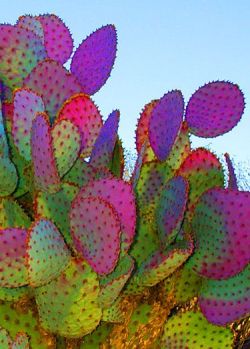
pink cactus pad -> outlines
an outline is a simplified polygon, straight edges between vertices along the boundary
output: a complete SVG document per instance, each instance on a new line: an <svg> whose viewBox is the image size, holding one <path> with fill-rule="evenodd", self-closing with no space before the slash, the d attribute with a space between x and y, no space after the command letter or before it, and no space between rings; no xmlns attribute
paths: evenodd
<svg viewBox="0 0 250 349"><path fill-rule="evenodd" d="M46 52L41 39L29 30L18 27L5 24L1 24L0 27L0 45L1 49L0 54L0 77L6 85L13 89L21 86L23 80L37 64L41 60L46 59Z"/></svg>
<svg viewBox="0 0 250 349"><path fill-rule="evenodd" d="M71 55L73 48L73 42L72 37L69 30L61 19L53 14L46 14L35 17L41 24L43 29L44 35L44 42L48 57L63 64L68 60Z"/></svg>
<svg viewBox="0 0 250 349"><path fill-rule="evenodd" d="M244 111L244 96L243 94L237 85L229 82L221 81L216 81L207 84L201 87L191 96L186 109L186 118L190 131L195 135L201 137L216 137L230 131L239 121Z"/></svg>
<svg viewBox="0 0 250 349"><path fill-rule="evenodd" d="M131 185L127 183L122 180L115 178L107 178L89 182L86 186L82 187L77 197L80 200L89 196L99 197L111 204L117 213L121 223L122 237L122 241L124 242L124 246L125 250L128 250L133 240L135 233L136 213L135 200Z"/></svg>
<svg viewBox="0 0 250 349"><path fill-rule="evenodd" d="M80 133L77 126L72 123L71 121L67 120L61 120L55 122L51 131L53 141L53 145L54 153L57 165L57 168L61 178L72 166L76 160L78 156L80 150L81 142Z"/></svg>
<svg viewBox="0 0 250 349"><path fill-rule="evenodd" d="M60 179L57 171L56 164L53 152L52 145L52 138L50 130L49 121L47 115L44 113L38 113L36 117L32 122L31 139L31 150L34 169L34 174L37 188L45 191L54 192L59 190Z"/></svg>
<svg viewBox="0 0 250 349"><path fill-rule="evenodd" d="M59 63L50 59L46 59L39 63L25 79L23 85L31 89L40 95L41 95L43 100L45 104L46 110L50 116L50 120L53 121L59 109L64 102L73 95L81 91L81 87L74 76L72 75Z"/></svg>
<svg viewBox="0 0 250 349"><path fill-rule="evenodd" d="M225 280L204 280L199 299L199 304L202 311L208 321L217 325L225 326L250 314L250 263L242 272L235 276Z"/></svg>
<svg viewBox="0 0 250 349"><path fill-rule="evenodd" d="M46 284L58 276L70 261L70 253L66 245L62 236L56 226L48 219L41 218L34 222L29 229L27 239L27 262L29 282L31 286L37 287Z"/></svg>
<svg viewBox="0 0 250 349"><path fill-rule="evenodd" d="M162 97L156 105L152 111L152 114L149 121L149 136L150 144L156 155L160 161L166 160L170 152L175 141L182 124L182 120L184 111L184 100L181 91L175 90L169 92Z"/></svg>
<svg viewBox="0 0 250 349"><path fill-rule="evenodd" d="M226 153L224 154L225 158L228 168L228 187L229 189L233 189L237 190L238 188L237 180L232 162L228 153Z"/></svg>
<svg viewBox="0 0 250 349"><path fill-rule="evenodd" d="M26 229L20 228L8 228L4 229L0 229L0 270L1 274L0 281L0 287L18 287L26 285L28 283L27 278L27 271L25 266L26 248L26 241L27 233Z"/></svg>
<svg viewBox="0 0 250 349"><path fill-rule="evenodd" d="M91 155L90 159L90 163L94 168L103 167L108 167L111 162L114 149L117 138L118 125L119 125L120 112L118 110L114 110L109 116L102 128L94 145Z"/></svg>
<svg viewBox="0 0 250 349"><path fill-rule="evenodd" d="M76 249L88 262L95 272L101 275L110 273L114 269L118 259L120 251L120 237L121 229L119 217L111 205L104 200L98 197L90 197L84 198L78 195L71 205L70 218L71 232Z"/></svg>
<svg viewBox="0 0 250 349"><path fill-rule="evenodd" d="M27 160L31 160L31 154L30 143L32 122L35 117L37 112L44 112L45 108L42 98L38 94L28 89L23 88L17 89L14 93L14 109L12 127L12 134L14 142L18 149L21 155Z"/></svg>
<svg viewBox="0 0 250 349"><path fill-rule="evenodd" d="M87 157L91 154L92 148L97 138L103 124L101 115L98 109L94 103L89 96L82 94L78 94L73 96L68 100L64 103L58 114L58 120L65 119L69 120L79 128L81 135L81 147L82 157Z"/></svg>
<svg viewBox="0 0 250 349"><path fill-rule="evenodd" d="M215 279L225 279L235 275L241 271L250 261L250 228L249 224L250 210L250 192L241 192L236 190L232 190L219 188L214 188L207 191L200 199L195 210L192 222L192 227L196 242L196 249L194 254L191 259L193 268L196 272L205 277Z"/></svg>
<svg viewBox="0 0 250 349"><path fill-rule="evenodd" d="M115 27L112 25L107 25L100 28L87 37L79 46L73 56L71 64L71 71L77 78L81 84L83 92L89 95L96 93L105 83L109 76L115 60L116 54L117 39Z"/></svg>
<svg viewBox="0 0 250 349"><path fill-rule="evenodd" d="M151 102L145 105L140 115L140 117L137 124L136 131L136 148L138 153L141 153L142 148L145 143L146 147L144 153L143 162L147 162L149 161L156 160L156 157L150 145L149 140L149 121L153 111L156 105L159 100L152 100Z"/></svg>
<svg viewBox="0 0 250 349"><path fill-rule="evenodd" d="M167 183L162 192L159 204L156 210L156 216L158 227L158 231L159 237L163 246L167 243L171 243L176 236L180 230L184 215L187 201L188 197L188 190L189 186L187 180L180 176L174 177Z"/></svg>
<svg viewBox="0 0 250 349"><path fill-rule="evenodd" d="M29 15L25 15L19 17L16 25L21 28L26 29L33 32L36 35L41 38L42 42L44 42L44 33L42 25L36 17Z"/></svg>

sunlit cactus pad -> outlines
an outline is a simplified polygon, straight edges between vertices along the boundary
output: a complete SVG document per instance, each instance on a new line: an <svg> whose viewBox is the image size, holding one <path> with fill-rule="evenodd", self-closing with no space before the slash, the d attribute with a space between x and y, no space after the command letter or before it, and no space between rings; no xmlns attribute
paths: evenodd
<svg viewBox="0 0 250 349"><path fill-rule="evenodd" d="M111 73L117 53L117 33L113 24L105 25L88 35L75 50L72 36L64 21L54 14L22 15L14 25L0 24L0 349L136 349L212 349L241 348L250 333L250 268L250 192L239 190L234 168L228 153L224 154L228 172L215 154L204 148L193 149L189 136L216 137L229 131L241 120L245 105L244 96L238 85L227 81L216 81L207 83L197 89L185 105L183 93L179 90L163 91L160 97L146 103L140 114L135 132L137 157L132 175L128 177L124 163L124 149L118 132L121 115L115 104L107 115L103 115L91 97L105 84Z"/></svg>

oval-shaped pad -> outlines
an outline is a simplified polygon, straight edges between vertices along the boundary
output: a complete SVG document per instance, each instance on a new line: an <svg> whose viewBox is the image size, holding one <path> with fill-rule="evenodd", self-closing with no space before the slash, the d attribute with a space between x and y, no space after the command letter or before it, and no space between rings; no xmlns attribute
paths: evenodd
<svg viewBox="0 0 250 349"><path fill-rule="evenodd" d="M119 219L116 212L110 204L102 199L97 197L90 197L84 198L79 195L77 195L72 204L70 214L70 218L71 232L76 249L88 262L97 273L102 275L111 273L117 262L120 251L120 238L121 228Z"/></svg>
<svg viewBox="0 0 250 349"><path fill-rule="evenodd" d="M71 64L71 71L77 78L81 84L83 92L89 95L91 95L95 93L104 85L110 74L115 60L116 54L117 39L115 27L112 25L107 25L100 28L88 36L79 46L73 56Z"/></svg>
<svg viewBox="0 0 250 349"><path fill-rule="evenodd" d="M60 178L56 166L52 145L52 139L50 127L48 118L45 113L38 113L32 123L31 140L31 147L32 157L34 169L34 175L37 188L45 191L52 192L59 190Z"/></svg>
<svg viewBox="0 0 250 349"><path fill-rule="evenodd" d="M155 106L152 112L149 122L149 138L151 146L155 153L157 157L160 161L165 161L168 156L177 137L179 131L181 127L183 117L184 109L184 100L181 91L175 90L164 95Z"/></svg>
<svg viewBox="0 0 250 349"><path fill-rule="evenodd" d="M33 287L37 287L46 284L58 276L65 267L66 267L70 260L70 253L65 243L63 238L55 225L48 219L41 218L33 223L28 232L27 241L27 262L29 282Z"/></svg>
<svg viewBox="0 0 250 349"><path fill-rule="evenodd" d="M230 131L239 121L244 111L244 96L243 94L237 85L230 82L222 81L214 81L216 82L211 82L201 87L191 96L186 109L186 119L191 133L200 137L216 137Z"/></svg>
<svg viewBox="0 0 250 349"><path fill-rule="evenodd" d="M74 76L69 73L61 64L51 59L47 59L40 62L31 72L25 79L22 85L31 89L40 95L45 103L46 111L49 115L51 121L53 122L59 109L65 101L75 94L81 92L81 87Z"/></svg>
<svg viewBox="0 0 250 349"><path fill-rule="evenodd" d="M18 177L15 165L11 161L9 158L0 158L0 197L8 196L9 195L13 193L17 185L18 181Z"/></svg>
<svg viewBox="0 0 250 349"><path fill-rule="evenodd" d="M64 104L60 110L57 119L59 120L64 119L69 120L78 127L81 135L81 147L82 157L87 157L91 154L92 148L99 134L102 127L102 118L100 113L97 107L91 99L87 96L83 94L78 94L74 96L67 100Z"/></svg>
<svg viewBox="0 0 250 349"><path fill-rule="evenodd" d="M225 279L235 275L241 271L250 261L250 228L249 224L250 210L250 192L243 192L232 190L217 188L213 188L206 192L200 199L195 210L192 222L192 229L195 236L196 244L195 252L191 259L194 270L201 275L208 278L217 279Z"/></svg>
<svg viewBox="0 0 250 349"><path fill-rule="evenodd" d="M27 161L31 160L31 150L30 146L31 132L32 122L35 117L37 112L45 112L45 107L42 98L36 93L31 90L24 88L19 89L15 90L13 100L14 98L14 109L12 127L12 134L14 142L20 153Z"/></svg>

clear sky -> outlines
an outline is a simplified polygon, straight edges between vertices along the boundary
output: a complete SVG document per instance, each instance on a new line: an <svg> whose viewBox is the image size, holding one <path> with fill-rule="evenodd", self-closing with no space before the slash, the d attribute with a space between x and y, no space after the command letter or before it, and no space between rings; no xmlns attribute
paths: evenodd
<svg viewBox="0 0 250 349"><path fill-rule="evenodd" d="M101 26L110 23L115 24L118 32L118 52L116 62L110 78L106 84L93 98L98 105L105 119L113 109L119 108L121 112L121 119L119 133L126 147L134 148L134 131L139 114L144 105L153 99L159 98L168 91L174 89L181 89L187 102L192 93L200 86L212 80L228 80L239 84L245 95L246 103L246 109L240 124L226 135L212 139L202 140L192 137L194 146L209 144L211 149L220 154L227 151L236 159L242 161L249 161L250 157L250 0L158 0L88 0L22 0L0 0L1 7L0 21L14 24L19 15L26 14L34 14L53 13L59 15L69 27L73 36L76 47L90 33Z"/></svg>

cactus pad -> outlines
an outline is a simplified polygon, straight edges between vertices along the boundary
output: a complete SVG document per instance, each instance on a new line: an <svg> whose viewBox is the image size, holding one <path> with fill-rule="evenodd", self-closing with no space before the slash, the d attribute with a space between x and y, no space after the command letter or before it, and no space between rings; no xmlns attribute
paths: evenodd
<svg viewBox="0 0 250 349"><path fill-rule="evenodd" d="M160 250L153 253L139 268L136 275L140 284L146 286L153 286L164 279L172 273L179 267L184 263L191 254L193 250L193 244L191 240L189 241L182 240L184 241L179 241L173 245L168 246L165 250Z"/></svg>
<svg viewBox="0 0 250 349"><path fill-rule="evenodd" d="M6 85L13 89L22 85L23 79L27 76L40 60L46 58L46 53L41 39L32 32L26 29L6 24L0 24L0 44L1 48L0 59L0 77Z"/></svg>
<svg viewBox="0 0 250 349"><path fill-rule="evenodd" d="M90 181L95 179L96 178L96 174L94 170L91 165L82 158L81 157L76 160L76 161L72 167L63 178L64 181L69 182L80 187L81 187L85 185Z"/></svg>
<svg viewBox="0 0 250 349"><path fill-rule="evenodd" d="M0 286L3 287L19 287L27 284L27 273L25 265L26 250L26 246L27 230L20 228L7 228L0 230L0 269L1 273Z"/></svg>
<svg viewBox="0 0 250 349"><path fill-rule="evenodd" d="M100 349L102 344L103 344L109 335L113 327L113 325L109 323L101 322L95 330L90 334L84 337L84 338L80 347L80 349Z"/></svg>
<svg viewBox="0 0 250 349"><path fill-rule="evenodd" d="M18 177L17 172L15 166L10 160L9 158L0 158L0 197L1 197L7 196L14 192L18 182Z"/></svg>
<svg viewBox="0 0 250 349"><path fill-rule="evenodd" d="M108 308L115 300L119 295L122 289L129 278L131 274L134 267L134 262L133 258L128 255L124 255L126 256L121 257L117 265L112 273L100 279L100 289L99 302L103 308Z"/></svg>
<svg viewBox="0 0 250 349"><path fill-rule="evenodd" d="M95 271L99 274L109 274L114 268L118 260L120 249L120 236L121 230L119 218L111 205L107 202L97 197L90 197L84 198L78 194L72 204L70 215L71 232L76 249L88 262Z"/></svg>
<svg viewBox="0 0 250 349"><path fill-rule="evenodd" d="M34 209L37 215L46 218L50 220L57 226L64 237L66 243L72 246L72 238L70 234L69 211L70 211L71 203L79 190L75 186L67 183L63 183L60 191L51 194L41 191L38 192L35 198L34 203Z"/></svg>
<svg viewBox="0 0 250 349"><path fill-rule="evenodd" d="M234 321L250 315L250 263L242 272L235 276L225 280L204 280L199 299L199 303L202 311L208 321L215 324L224 326Z"/></svg>
<svg viewBox="0 0 250 349"><path fill-rule="evenodd" d="M119 122L120 114L118 110L116 110L111 113L106 121L103 126L94 145L91 155L90 159L90 163L94 168L103 167L108 167L111 162L113 153L117 138L117 134Z"/></svg>
<svg viewBox="0 0 250 349"><path fill-rule="evenodd" d="M29 15L19 16L17 23L17 26L28 30L31 31L40 38L44 43L44 33L42 25L36 17Z"/></svg>
<svg viewBox="0 0 250 349"><path fill-rule="evenodd" d="M29 88L41 95L48 113L51 121L53 121L59 109L63 103L73 95L81 91L81 87L74 76L69 73L64 67L57 62L50 59L46 59L38 63L37 65L25 79L24 82L24 86Z"/></svg>
<svg viewBox="0 0 250 349"><path fill-rule="evenodd" d="M9 149L6 134L5 129L2 112L2 107L1 98L0 100L0 157L8 157L9 153Z"/></svg>
<svg viewBox="0 0 250 349"><path fill-rule="evenodd" d="M22 298L22 297L27 296L30 294L30 289L28 286L24 286L22 287L9 288L7 287L0 287L0 300L2 301L6 301L13 302L17 301Z"/></svg>
<svg viewBox="0 0 250 349"><path fill-rule="evenodd" d="M114 178L107 178L90 182L89 184L83 187L78 195L79 199L84 198L90 196L97 196L110 203L117 213L121 224L122 237L122 241L124 245L125 250L128 250L133 240L135 233L136 213L135 200L133 192L130 184L126 183L122 180Z"/></svg>
<svg viewBox="0 0 250 349"><path fill-rule="evenodd" d="M227 153L224 154L228 169L228 187L229 189L233 189L237 190L238 189L237 178L235 174L234 167L230 158L229 154Z"/></svg>
<svg viewBox="0 0 250 349"><path fill-rule="evenodd" d="M41 218L33 223L28 232L27 241L27 258L29 282L34 288L45 284L49 282L60 274L62 270L66 267L70 260L70 254L60 233L54 224L49 220Z"/></svg>
<svg viewBox="0 0 250 349"><path fill-rule="evenodd" d="M59 186L60 180L57 170L52 145L52 139L51 132L47 115L44 113L39 113L33 121L32 123L31 142L32 157L34 168L34 174L36 182L37 188L45 191L52 192L59 190Z"/></svg>
<svg viewBox="0 0 250 349"><path fill-rule="evenodd" d="M12 348L10 349L30 349L29 342L29 340L26 334L24 333L18 333L16 337L14 343L13 341Z"/></svg>
<svg viewBox="0 0 250 349"><path fill-rule="evenodd" d="M224 187L224 177L223 170L221 164L215 155L206 149L204 148L198 148L193 150L184 161L181 166L177 172L177 174L182 176L189 181L190 188L188 208L190 211L194 208L196 203L198 199L206 190L215 186Z"/></svg>
<svg viewBox="0 0 250 349"><path fill-rule="evenodd" d="M159 160L162 161L166 160L170 152L175 141L182 124L182 120L184 111L184 101L181 91L174 90L164 95L155 106L152 112L149 122L149 136L150 144L156 155Z"/></svg>
<svg viewBox="0 0 250 349"><path fill-rule="evenodd" d="M0 224L1 228L23 227L27 228L29 227L31 223L30 219L19 204L11 198L2 198L4 199L0 199Z"/></svg>
<svg viewBox="0 0 250 349"><path fill-rule="evenodd" d="M85 261L78 259L72 259L71 263L67 267L58 278L53 280L48 284L35 289L35 294L42 326L49 331L66 337L73 338L81 337L93 331L97 326L101 318L101 310L98 304L99 283L96 275Z"/></svg>
<svg viewBox="0 0 250 349"><path fill-rule="evenodd" d="M244 110L244 96L243 94L237 85L229 82L221 81L216 81L207 84L201 87L193 94L188 103L186 110L186 118L190 131L195 135L201 137L216 137L230 131L239 122Z"/></svg>
<svg viewBox="0 0 250 349"><path fill-rule="evenodd" d="M79 46L73 56L71 64L71 71L78 79L81 84L83 92L89 95L96 93L105 83L109 76L115 60L116 54L117 39L115 27L112 25L107 25L100 28L87 37Z"/></svg>
<svg viewBox="0 0 250 349"><path fill-rule="evenodd" d="M192 349L209 348L217 349L226 348L232 348L233 342L233 334L229 328L222 328L209 323L200 312L191 310L173 316L173 317L166 322L163 335L161 341L161 348L174 349L184 349L188 348Z"/></svg>
<svg viewBox="0 0 250 349"><path fill-rule="evenodd" d="M61 178L70 169L76 160L78 156L80 150L81 142L80 134L78 130L78 127L68 120L60 120L55 123L51 131L53 142L54 156L55 156L58 172Z"/></svg>
<svg viewBox="0 0 250 349"><path fill-rule="evenodd" d="M14 96L14 108L12 128L12 133L14 142L20 153L27 161L31 160L31 154L30 143L32 122L35 117L37 112L44 112L45 108L42 98L38 94L28 89L22 88L15 90Z"/></svg>
<svg viewBox="0 0 250 349"><path fill-rule="evenodd" d="M8 334L8 333L5 329L0 327L0 347L4 349L12 349L12 343L11 339Z"/></svg>
<svg viewBox="0 0 250 349"><path fill-rule="evenodd" d="M179 232L180 230L185 210L188 197L188 181L181 176L177 176L168 181L161 194L159 204L156 210L156 218L158 225L158 232L160 240L164 247L167 243L171 243Z"/></svg>
<svg viewBox="0 0 250 349"><path fill-rule="evenodd" d="M250 256L249 252L250 240L249 220L250 212L250 193L218 188L213 188L206 192L200 199L196 207L192 222L192 226L196 241L196 249L192 259L193 269L202 276L214 279L224 279L233 276L241 271L250 261Z"/></svg>
<svg viewBox="0 0 250 349"><path fill-rule="evenodd" d="M69 30L64 23L59 17L52 14L46 14L35 17L41 24L43 29L44 35L44 42L48 57L63 64L68 60L71 55L73 48L73 41Z"/></svg>
<svg viewBox="0 0 250 349"><path fill-rule="evenodd" d="M81 136L81 152L83 152L82 157L87 157L91 154L92 148L97 138L102 126L102 118L98 109L90 97L83 94L79 94L72 97L64 103L58 114L58 120L65 119L70 120L74 125L78 126ZM88 126L91 125L91 127Z"/></svg>

